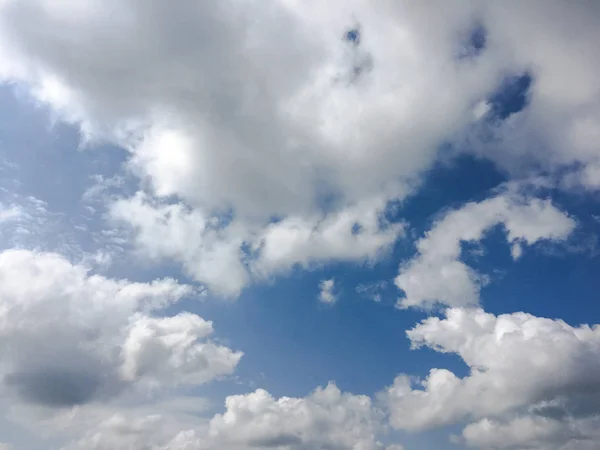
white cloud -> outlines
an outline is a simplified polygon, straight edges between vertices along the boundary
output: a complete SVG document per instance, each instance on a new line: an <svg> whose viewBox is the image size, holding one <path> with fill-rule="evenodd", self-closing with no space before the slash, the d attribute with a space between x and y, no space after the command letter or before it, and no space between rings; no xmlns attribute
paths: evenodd
<svg viewBox="0 0 600 450"><path fill-rule="evenodd" d="M363 296L372 300L376 302L381 302L383 297L383 292L387 289L389 284L387 280L383 280L375 282L363 284L359 284L356 288L356 292Z"/></svg>
<svg viewBox="0 0 600 450"><path fill-rule="evenodd" d="M84 449L96 450L123 449L145 449L158 448L155 446L150 446L152 442L152 438L157 439L156 427L164 426L161 415L154 415L138 418L131 418L116 414L99 424L98 428L78 441L64 447L65 450Z"/></svg>
<svg viewBox="0 0 600 450"><path fill-rule="evenodd" d="M6 402L5 417L25 427L44 442L65 442L64 450L87 449L105 450L134 449L174 450L178 449L241 450L248 448L266 449L281 445L288 449L325 448L365 450L386 448L377 440L384 430L382 413L374 407L370 397L341 392L333 383L303 398L275 398L263 390L226 398L226 411L211 418L204 416L202 399L179 397L171 389L181 385L195 386L231 373L242 355L208 340L213 331L211 323L191 313L183 313L170 317L157 317L150 314L194 292L191 288L168 279L146 284L95 276L82 266L74 265L59 255L18 250L0 252L0 345L2 352L0 371L4 381L0 394L0 401Z"/></svg>
<svg viewBox="0 0 600 450"><path fill-rule="evenodd" d="M174 317L154 318L138 314L131 318L121 356L123 361L122 370L123 378L130 381L148 377L160 386L176 385L180 383L199 385L211 380L217 376L231 374L242 356L242 352L234 352L227 348L204 340L213 332L212 324L196 315L188 313L181 313Z"/></svg>
<svg viewBox="0 0 600 450"><path fill-rule="evenodd" d="M498 225L503 225L506 231L506 239L512 248L511 252L515 259L520 256L524 245L531 245L541 240L553 240L558 241L566 239L575 226L575 221L557 209L547 200L528 198L508 192L477 203L469 203L459 209L446 213L417 243L417 255L401 266L399 275L395 279L396 286L404 292L404 297L398 302L401 307L419 307L428 308L437 303L453 306L468 306L478 304L481 285L486 282L486 278L460 260L462 242L479 242L486 232Z"/></svg>
<svg viewBox="0 0 600 450"><path fill-rule="evenodd" d="M22 82L40 100L51 105L63 119L77 123L90 139L103 138L130 150L128 166L155 198L182 203L153 206L151 231L132 214L141 208L139 199L132 199L130 212L120 202L120 213L138 232L137 241L151 255L178 260L189 274L221 295L236 296L256 273L263 277L298 264L302 266L334 260L360 260L372 258L401 234L397 228L380 229L378 216L390 199L402 199L419 185L421 174L435 163L441 143L468 141L471 150L515 172L532 162L549 171L576 163L583 167L578 181L594 186L594 167L600 165L595 128L600 121L600 72L592 43L599 38L593 1L571 7L560 1L511 2L507 7L474 0L457 4L416 5L408 1L306 2L268 0L260 4L233 1L185 5L139 0L100 2L9 0L0 5L1 80ZM489 98L507 76L529 71L534 79L528 108L503 123L488 120L493 111ZM441 275L457 279L450 294L453 304L472 302L478 293L466 285L479 281L459 263L451 263ZM242 243L261 248L261 257L249 272L240 258ZM475 26L482 26L486 46L475 56L468 39ZM366 210L368 216L362 234L349 233L346 225ZM208 224L225 216L233 217L237 229L215 230ZM345 32L359 25L360 44L344 40ZM195 236L189 248L180 242L182 230ZM173 240L173 248L147 238L158 235ZM161 216L168 213L177 216L163 222ZM184 223L187 219L200 223L192 228Z"/></svg>
<svg viewBox="0 0 600 450"><path fill-rule="evenodd" d="M487 140L486 145L475 145L477 152L518 173L538 165L551 171L564 165L594 166L598 164L599 152L595 136L600 117L600 90L598 82L600 75L600 65L596 58L590 58L594 51L589 43L600 36L597 24L598 3L585 2L572 7L560 1L534 1L524 5L519 2L509 2L503 5L486 2L486 16L482 22L488 33L488 42L501 51L511 48L512 53L504 63L512 62L518 68L515 73L527 71L533 76L533 83L529 93L529 106L521 113L498 125L493 134L496 139ZM587 180L584 169L579 180L595 189L593 180ZM502 57L498 54L488 56L495 58Z"/></svg>
<svg viewBox="0 0 600 450"><path fill-rule="evenodd" d="M110 214L113 219L132 228L136 248L145 256L158 260L166 258L182 263L184 270L196 280L204 284L215 293L234 297L253 279L261 280L277 274L285 273L296 265L306 268L333 260L347 261L377 260L405 230L403 224L388 224L381 216L384 205L380 202L356 205L325 217L317 216L306 219L292 216L265 226L242 223L235 218L228 222L204 214L198 209L189 208L180 203L174 204L157 203L142 192L133 197L116 201L111 205ZM244 250L244 243L249 250Z"/></svg>
<svg viewBox="0 0 600 450"><path fill-rule="evenodd" d="M47 209L48 205L39 199L31 196L21 196L12 194L7 190L2 194L9 199L11 206L0 208L0 235L3 241L2 243L3 247L18 246L23 246L27 243L36 245L46 230L53 227L54 223L52 215Z"/></svg>
<svg viewBox="0 0 600 450"><path fill-rule="evenodd" d="M583 325L575 328L562 321L542 318L523 313L517 313L495 316L478 309L448 309L445 318L430 317L407 333L414 347L425 346L440 352L457 354L470 369L470 374L462 378L445 369L433 369L425 380L417 384L406 376L399 376L383 396L390 408L392 426L404 429L423 429L473 419L478 421L464 428L464 438L476 447L489 448L548 448L539 442L553 442L557 449L571 439L598 438L596 434L588 434L594 428L588 425L586 435L583 424L600 416L597 391L600 372L600 327ZM574 428L582 432L578 435L573 433Z"/></svg>
<svg viewBox="0 0 600 450"><path fill-rule="evenodd" d="M595 129L600 118L598 78L600 70L592 43L598 40L597 5L590 1L572 7L559 1L512 2L506 6L476 0L450 5L415 5L409 1L373 3L365 0L299 3L295 1L270 0L259 6L236 2L165 7L161 2L100 2L9 0L1 5L3 79L28 82L35 96L50 104L68 120L78 121L87 134L108 136L132 149L131 165L150 182L159 196L177 194L195 207L234 209L244 215L287 215L311 210L321 181L325 181L351 203L383 192L394 194L435 160L439 143L460 136L474 121L485 117L487 99L505 76L530 71L534 80L526 113L495 129L507 146L478 145L476 151L510 167L527 157L550 168L562 163L598 164ZM459 58L475 25L482 26L486 45L478 56ZM360 45L342 40L344 34L359 23ZM257 21L244 20L250 13Z"/></svg>
<svg viewBox="0 0 600 450"><path fill-rule="evenodd" d="M389 224L382 216L386 203L379 201L372 201L351 206L324 218L314 217L308 220L297 217L289 217L266 227L254 242L253 246L258 252L258 258L253 263L254 271L260 274L267 274L289 269L296 265L306 268L315 263L323 263L331 260L342 261L350 261L377 260L404 232L404 225L400 223Z"/></svg>
<svg viewBox="0 0 600 450"><path fill-rule="evenodd" d="M319 388L309 395L301 398L275 398L266 391L260 389L248 394L227 397L224 412L209 419L196 417L195 421L189 416L146 414L132 415L128 412L110 414L90 427L83 437L74 441L64 449L70 450L86 449L105 450L137 449L176 450L195 449L218 450L241 450L252 448L267 450L273 448L292 450L331 448L342 450L373 450L385 448L376 438L383 431L380 414L373 406L370 397L343 393L332 383L324 388ZM396 450L403 447L392 446L386 448Z"/></svg>
<svg viewBox="0 0 600 450"><path fill-rule="evenodd" d="M186 427L196 427L197 430L206 429L206 420L190 414L165 410L161 405L151 404L146 408L137 408L129 409L121 407L117 410L111 410L95 411L85 417L78 417L87 413L79 410L76 418L80 429L70 425L68 432L76 437L60 449L64 450L119 450L140 449L165 450L206 449L206 446L186 447L187 443L183 443L178 446L173 438Z"/></svg>
<svg viewBox="0 0 600 450"><path fill-rule="evenodd" d="M166 259L181 261L185 272L217 293L225 295L237 295L248 282L249 276L242 260L243 256L241 246L244 239L244 231L238 229L235 223L221 229L217 221L206 216L198 210L191 210L181 204L167 205L154 203L141 192L131 198L112 203L110 214L116 220L125 222L133 228L135 243L144 256L157 260Z"/></svg>
<svg viewBox="0 0 600 450"><path fill-rule="evenodd" d="M320 288L319 297L319 301L323 303L330 304L334 304L337 300L337 296L335 292L334 293L335 287L335 278L323 280L319 283L319 290Z"/></svg>
<svg viewBox="0 0 600 450"><path fill-rule="evenodd" d="M3 207L0 203L0 223L15 220L22 216L23 212L19 207L15 206L7 207Z"/></svg>
<svg viewBox="0 0 600 450"><path fill-rule="evenodd" d="M226 404L227 409L224 414L215 416L210 423L209 433L215 439L240 448L252 447L263 448L282 447L292 449L319 448L334 448L358 450L365 450L381 448L375 437L379 430L377 414L372 405L369 397L342 393L333 383L324 388L319 388L306 398L274 398L265 390L258 390L251 394L227 397Z"/></svg>
<svg viewBox="0 0 600 450"><path fill-rule="evenodd" d="M20 185L18 181L12 178L14 171L9 171L10 175L0 181L0 251L13 248L34 250L65 255L70 261L76 261L80 264L100 270L108 268L117 256L123 256L122 242L117 243L114 236L104 235L90 227L90 217L67 213L63 210L54 208L45 201L25 193L27 189L23 188L16 188L10 184ZM11 205L3 209L2 205Z"/></svg>
<svg viewBox="0 0 600 450"><path fill-rule="evenodd" d="M3 379L2 392L16 396L22 401L54 408L84 404L97 400L105 400L149 380L155 385L200 384L232 372L242 354L212 343L208 338L213 326L199 317L188 313L166 318L157 318L149 315L187 296L194 295L194 290L171 279L156 280L151 283L137 283L124 280L114 280L90 273L82 266L74 265L59 255L21 250L8 250L0 253L0 342L1 346L0 371Z"/></svg>
<svg viewBox="0 0 600 450"><path fill-rule="evenodd" d="M586 419L557 418L529 415L515 416L506 421L484 419L466 426L462 433L463 441L470 447L490 449L519 449L523 448L545 450L586 450L596 448L600 440L600 432L598 431L600 423L600 416Z"/></svg>
<svg viewBox="0 0 600 450"><path fill-rule="evenodd" d="M266 0L262 2L165 2L161 0L5 0L0 2L0 80L25 86L40 101L50 105L61 119L77 124L88 139L105 139L129 151L128 167L149 194L120 200L111 206L111 217L131 226L135 247L148 259L177 261L189 276L223 296L235 296L252 281L264 279L298 266L308 268L334 260L363 262L382 256L403 233L403 227L381 219L388 201L407 197L437 160L441 143L458 143L459 149L492 160L514 175L535 167L550 172L577 166L561 186L581 185L596 190L599 185L600 64L596 49L600 36L597 2L546 0L495 2L329 1ZM168 280L146 283L108 280L52 254L4 252L6 283L0 285L2 335L9 355L1 360L9 387L42 403L79 402L94 396L110 397L130 380L178 384L196 383L225 374L234 367L237 353L206 341L207 321L185 315L165 319L150 316L151 310L188 294L190 289ZM593 360L595 331L518 315L493 318L476 311L477 320L448 335L457 346L435 341L435 334L419 337L435 319L412 330L412 338L445 351L458 352L473 369L464 380L445 370L434 370L421 391L400 377L389 394L396 404L409 406L410 418L395 410L393 422L409 429L471 416L480 419L510 412L563 393L569 400ZM502 195L448 214L418 245L419 254L403 268L395 283L406 293L402 306L430 306L437 301L451 306L477 305L483 277L460 260L461 241L478 241L491 226L504 225L514 258L519 257L526 246L544 239L564 240L574 222L545 201ZM504 121L496 120L489 98L505 77L526 72L533 76L526 109ZM157 422L126 417L127 427L108 421L111 436L130 426L135 436L123 446L146 446L142 431ZM321 437L290 425L278 415L276 422L309 447ZM464 49L474 25L484 28L485 49ZM500 321L517 329L493 338L478 328ZM501 434L510 435L519 423L490 417ZM470 343L474 341L505 356L493 362ZM343 40L344 33L359 24L360 45ZM257 395L285 417L295 417L267 395ZM546 345L560 329L557 352L550 357ZM93 436L85 448L115 448L115 443L98 444ZM234 422L249 437L253 428L237 416ZM586 368L576 374L571 358L577 354ZM533 377L519 377L512 367L529 367ZM20 222L1 220L9 236ZM61 390L72 378L78 381L65 398ZM190 433L173 442L184 449ZM199 356L210 357L215 365L206 367ZM554 382L542 377L553 370L558 374ZM296 399L305 409L316 400ZM465 344L459 333L473 332ZM487 437L470 437L484 445ZM531 427L546 427L532 418ZM333 445L329 434L322 445ZM88 192L92 198L102 187Z"/></svg>
<svg viewBox="0 0 600 450"><path fill-rule="evenodd" d="M80 122L85 132L117 140L132 150L131 167L151 184L159 196L177 195L193 206L211 209L233 208L245 217L312 213L321 187L343 196L343 203L354 203L384 191L396 195L403 184L432 162L438 142L472 121L472 104L494 87L495 73L484 65L453 67L452 41L456 32L469 25L472 12L466 8L444 8L450 21L433 34L420 32L425 12L408 4L375 8L368 2L299 5L294 2L274 0L259 6L241 3L163 6L160 2L113 2L110 8L95 0L82 5L71 2L4 2L1 12L4 76L29 82L36 96L55 107L66 119ZM359 20L362 36L359 48L341 38ZM247 13L257 18L257 22L243 20ZM355 69L364 70L353 82ZM369 68L361 62L373 61Z"/></svg>

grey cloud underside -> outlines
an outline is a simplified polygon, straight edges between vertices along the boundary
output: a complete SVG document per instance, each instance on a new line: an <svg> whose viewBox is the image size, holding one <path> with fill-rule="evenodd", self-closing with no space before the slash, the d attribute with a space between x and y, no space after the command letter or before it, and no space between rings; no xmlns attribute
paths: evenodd
<svg viewBox="0 0 600 450"><path fill-rule="evenodd" d="M0 344L3 348L0 369L4 391L13 392L29 403L50 407L66 407L110 400L125 390L143 389L144 385L158 383L173 387L182 384L202 384L232 372L242 354L211 342L206 338L213 332L211 323L193 314L181 313L172 317L151 317L152 313L185 296L194 296L194 290L173 280L156 280L152 283L134 283L124 280L115 281L98 275L90 275L85 267L72 264L59 255L21 250L0 251Z"/></svg>
<svg viewBox="0 0 600 450"><path fill-rule="evenodd" d="M50 367L45 367L36 372L27 373L19 372L6 375L4 379L5 384L10 388L16 389L20 396L27 401L53 407L67 407L89 403L93 398L102 382L98 378L98 374L90 373L80 368L69 372L63 369L54 370Z"/></svg>

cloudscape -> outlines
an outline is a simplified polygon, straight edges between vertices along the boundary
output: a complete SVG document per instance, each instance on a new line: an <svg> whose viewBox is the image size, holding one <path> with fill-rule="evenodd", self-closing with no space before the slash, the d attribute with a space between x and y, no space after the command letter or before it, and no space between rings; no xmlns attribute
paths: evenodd
<svg viewBox="0 0 600 450"><path fill-rule="evenodd" d="M0 450L600 450L600 241L600 2L592 0L425 0L0 0Z"/></svg>

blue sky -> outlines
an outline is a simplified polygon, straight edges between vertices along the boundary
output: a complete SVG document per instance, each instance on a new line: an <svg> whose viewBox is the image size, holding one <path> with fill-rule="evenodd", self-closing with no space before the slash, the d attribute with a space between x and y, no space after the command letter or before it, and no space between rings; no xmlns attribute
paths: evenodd
<svg viewBox="0 0 600 450"><path fill-rule="evenodd" d="M597 61L598 9L593 3L534 2L398 3L380 2L227 2L222 5L124 2L0 1L0 195L0 406L0 449L244 450L418 450L439 449L588 450L600 447L600 337L598 301L600 148L600 66Z"/></svg>

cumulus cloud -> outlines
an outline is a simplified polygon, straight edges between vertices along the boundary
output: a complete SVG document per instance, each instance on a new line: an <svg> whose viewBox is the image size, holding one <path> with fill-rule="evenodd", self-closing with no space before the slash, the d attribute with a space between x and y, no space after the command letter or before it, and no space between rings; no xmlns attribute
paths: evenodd
<svg viewBox="0 0 600 450"><path fill-rule="evenodd" d="M383 280L375 282L363 284L359 284L356 288L356 292L365 297L373 301L377 302L381 302L383 298L383 294L387 289L389 284L387 280Z"/></svg>
<svg viewBox="0 0 600 450"><path fill-rule="evenodd" d="M323 303L330 304L334 304L337 300L337 296L335 292L334 293L335 287L335 278L323 280L319 283L319 290L320 288L319 297L319 301Z"/></svg>
<svg viewBox="0 0 600 450"><path fill-rule="evenodd" d="M589 424L600 417L597 400L600 368L600 327L584 325L573 327L560 320L542 318L523 313L517 313L495 316L478 309L459 309L448 309L445 318L430 317L406 333L414 347L426 346L440 352L457 354L470 369L470 374L462 378L445 369L433 369L425 380L417 383L406 376L399 376L384 394L390 408L392 426L404 429L424 429L474 418L476 422L466 427L463 434L468 443L483 448L541 448L547 448L543 442L554 442L557 448L573 439L586 440L598 438Z"/></svg>
<svg viewBox="0 0 600 450"><path fill-rule="evenodd" d="M561 450L588 450L598 446L600 439L599 427L600 423L600 416L582 419L564 418L559 419L534 415L520 415L503 421L486 419L467 425L462 433L462 439L465 444L470 447L492 449L519 449L523 448Z"/></svg>
<svg viewBox="0 0 600 450"><path fill-rule="evenodd" d="M451 154L467 153L491 160L512 177L537 169L557 177L561 188L581 187L593 190L599 188L600 60L597 56L599 2L544 0L495 2L470 0L459 3L368 0L299 1L295 0L175 2L159 0L0 0L0 82L20 85L64 120L79 127L88 143L106 141L127 150L126 170L138 179L140 194L109 196L109 217L129 228L134 249L151 261L175 260L190 277L220 295L234 297L253 281L334 261L363 261L379 259L403 233L403 225L386 221L387 204L413 194L444 148ZM99 277L55 254L8 251L0 253L0 342L6 354L0 361L3 387L27 402L56 407L111 398L134 385L185 385L201 383L232 372L241 354L209 340L212 324L197 316L156 317L152 312L192 292L171 279L139 284ZM444 369L434 369L419 390L410 379L400 376L388 391L393 423L400 428L417 428L474 418L462 437L475 446L543 446L555 439L568 447L596 414L581 386L596 388L596 330L520 314L494 317L477 310L450 309L445 319L429 319L408 333L414 343L461 355L473 372L463 379ZM340 395L331 385L304 399L273 399L263 391L230 399L229 409L202 428L148 442L146 432L162 422L151 415L105 417L103 429L85 438L82 448L154 447L189 448L216 445L222 448L248 445L376 449L362 397ZM401 268L395 284L404 291L401 307L475 306L486 277L461 262L461 242L478 241L494 226L504 226L514 259L537 241L566 239L575 222L547 201L504 194L446 214L417 245L418 254ZM119 179L107 174L86 194L89 200L120 189ZM23 219L11 207L0 209L1 229L11 236ZM568 430L556 428L545 402L574 416ZM324 419L331 433L297 418L308 411ZM353 435L340 411L358 407ZM516 367L529 369L531 377L518 376ZM270 420L279 428L265 431L261 426Z"/></svg>
<svg viewBox="0 0 600 450"><path fill-rule="evenodd" d="M198 385L205 383L220 375L231 374L242 356L241 352L233 352L228 348L204 340L213 333L212 324L198 316L190 313L181 313L176 316L159 318L149 317L138 314L131 318L121 355L123 363L121 370L124 379L131 381L147 377L160 386L183 384Z"/></svg>
<svg viewBox="0 0 600 450"><path fill-rule="evenodd" d="M132 150L131 167L151 184L158 196L178 195L193 205L219 209L232 207L243 214L282 215L312 210L322 188L353 202L384 191L399 192L398 176L405 180L427 166L435 155L437 143L471 121L472 103L494 87L495 75L486 64L454 67L452 48L458 43L453 35L470 24L471 9L444 7L453 20L433 35L420 34L420 25L427 20L423 10L407 4L393 5L381 2L378 9L365 1L329 4L270 1L260 6L236 2L165 6L159 2L87 2L84 6L70 2L3 2L1 14L4 77L29 82L35 95L58 110L66 119L80 123L88 134L115 139ZM359 20L362 39L351 41L343 37Z"/></svg>
<svg viewBox="0 0 600 450"><path fill-rule="evenodd" d="M194 293L193 289L172 279L157 280L151 283L137 283L124 280L115 280L92 274L82 266L74 265L59 255L21 250L8 250L0 253L0 339L2 356L0 366L3 392L16 395L24 402L51 407L68 407L111 398L127 389L143 386L146 381L166 387L182 384L200 384L231 373L242 354L211 342L208 337L212 332L212 324L193 314L185 313L165 318L153 317L152 313Z"/></svg>
<svg viewBox="0 0 600 450"><path fill-rule="evenodd" d="M211 450L241 450L252 448L267 450L273 448L292 450L317 449L363 450L387 448L376 439L383 429L380 414L373 406L370 397L343 393L333 383L323 388L319 388L306 397L296 398L283 397L275 398L265 390L260 389L247 394L230 396L225 400L225 411L209 419L196 418L195 423L185 418L176 426L171 416L149 415L130 416L125 413L110 415L89 430L84 437L74 441L65 448L69 450L86 449L127 449L132 448L164 450L202 449ZM398 446L389 449L403 448Z"/></svg>
<svg viewBox="0 0 600 450"><path fill-rule="evenodd" d="M343 393L332 383L326 387L318 389L306 398L285 398L275 399L265 391L259 390L247 395L229 397L226 401L226 412L213 418L210 423L210 435L218 439L223 439L241 447L248 446L262 448L267 448L283 446L291 449L316 448L365 449L374 449L379 447L375 439L378 423L369 397Z"/></svg>
<svg viewBox="0 0 600 450"><path fill-rule="evenodd" d="M181 262L185 271L196 280L203 283L215 292L227 295L237 295L247 283L249 275L243 262L242 246L243 242L243 231L237 231L234 223L223 229L216 220L206 216L199 211L190 209L181 204L157 204L140 192L132 198L115 202L111 207L110 214L116 221L123 221L132 228L135 243L144 256L157 260L171 259Z"/></svg>
<svg viewBox="0 0 600 450"><path fill-rule="evenodd" d="M63 449L143 449L166 450L186 449L229 450L284 448L288 449L327 448L362 450L387 448L377 438L384 432L383 415L367 396L342 393L333 383L302 398L275 398L264 390L227 397L224 412L209 418L202 414L202 400L189 397L166 399L164 395L145 397L147 389L161 388L158 392L179 386L196 386L231 373L242 355L212 341L213 324L190 312L161 318L152 313L194 293L192 288L169 279L143 283L115 280L92 274L82 266L74 265L59 255L21 250L10 250L0 253L0 342L2 350L2 401L10 401L9 416L47 438L68 440Z"/></svg>
<svg viewBox="0 0 600 450"><path fill-rule="evenodd" d="M67 431L76 437L62 447L61 450L113 450L139 449L166 450L205 449L210 448L202 444L192 448L178 436L196 435L192 427L198 430L206 430L206 420L185 412L177 411L170 411L159 404L152 404L145 408L135 408L129 409L122 407L117 410L87 411L79 411L75 418L77 423L86 425L78 429L71 425ZM189 432L185 427L190 427Z"/></svg>
<svg viewBox="0 0 600 450"><path fill-rule="evenodd" d="M252 279L261 280L287 271L296 266L307 268L333 260L346 261L377 260L405 230L402 223L389 224L382 217L384 205L380 202L356 205L325 217L321 215L305 219L295 216L271 223L265 227L257 226L234 219L212 217L178 203L174 204L156 203L144 193L138 193L133 197L116 201L111 205L110 214L113 220L123 223L131 229L136 247L140 253L153 259L170 259L181 263L188 274L216 293L235 297Z"/></svg>
<svg viewBox="0 0 600 450"><path fill-rule="evenodd" d="M455 4L416 5L407 1L304 2L272 0L260 4L233 1L183 5L153 1L99 2L8 0L0 5L1 80L24 83L35 98L51 106L65 120L79 125L90 140L105 139L129 150L128 166L158 203L146 212L161 223L145 226L135 218L141 200L129 199L131 211L119 202L119 214L137 231L136 241L151 255L177 260L189 274L218 293L235 297L257 272L263 277L294 265L372 258L401 234L397 228L380 227L379 218L389 200L402 199L418 186L422 174L435 163L442 143L491 159L511 172L539 166L548 172L576 166L576 182L594 188L599 165L595 130L600 122L599 68L593 45L600 33L594 18L599 7L591 1L572 6L560 1L499 4L474 0ZM506 85L525 78L522 109L513 106ZM248 272L245 248L260 249L261 257ZM172 249L147 237L157 233L174 240ZM474 276L456 264L446 270L464 279ZM181 248L182 231L196 235L189 247ZM450 295L474 298L477 292L458 288ZM366 213L368 218L351 232L346 229ZM233 218L234 223L224 227L222 217Z"/></svg>
<svg viewBox="0 0 600 450"><path fill-rule="evenodd" d="M515 259L521 256L523 245L531 245L542 240L551 240L558 241L566 239L575 227L576 222L565 213L560 211L548 201L507 193L476 203L469 203L459 209L446 213L416 244L418 252L411 260L401 266L399 275L395 279L395 285L403 291L404 297L400 299L399 306L428 308L437 303L452 306L470 306L478 304L480 288L487 278L461 261L461 244L465 242L479 242L487 231L498 225L503 225L506 231L506 238L511 247L511 253Z"/></svg>
<svg viewBox="0 0 600 450"><path fill-rule="evenodd" d="M505 143L499 151L496 139L473 150L506 166L530 159L551 168L563 164L597 165L598 76L600 72L592 43L598 39L597 5L591 1L572 6L560 1L499 4L473 0L456 5L415 5L407 1L303 2L272 0L260 5L236 2L165 6L157 1L98 2L3 1L1 11L3 79L25 81L39 99L52 105L66 119L79 123L89 135L109 137L132 149L131 166L150 182L159 196L178 195L194 206L235 209L245 214L285 215L311 209L324 182L347 200L361 199L385 191L395 196L402 184L433 163L439 143L455 138L489 112L483 107L508 77L529 73L532 80L526 110L505 121L483 124Z"/></svg>

